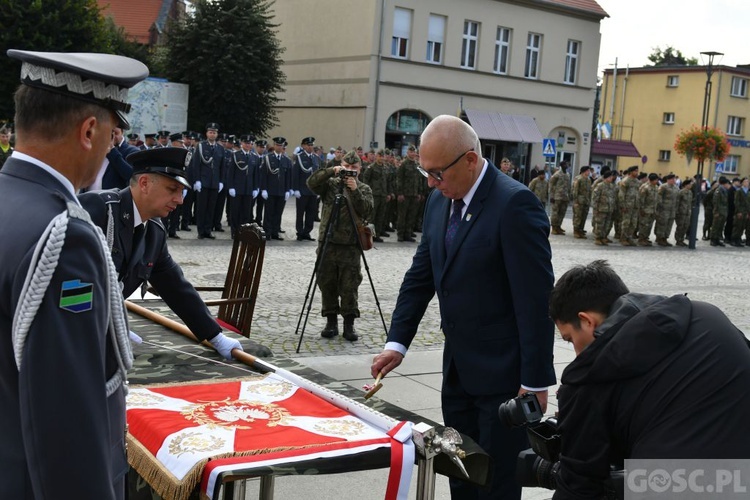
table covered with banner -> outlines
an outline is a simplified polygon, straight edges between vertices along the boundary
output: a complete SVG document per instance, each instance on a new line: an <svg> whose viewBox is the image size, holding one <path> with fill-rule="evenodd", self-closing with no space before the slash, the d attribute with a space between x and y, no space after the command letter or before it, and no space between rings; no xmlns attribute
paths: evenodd
<svg viewBox="0 0 750 500"><path fill-rule="evenodd" d="M389 468L385 499L406 498L416 454L412 440L412 424L425 422L421 417L375 397L364 403L364 392L335 380L286 358L272 358L270 363L261 359L251 368L233 361L227 363L217 353L143 317L130 313L130 328L143 338L143 343L134 347L135 362L129 375L128 422L129 500L158 498L173 499L204 498L217 499L231 491L233 481L249 478L299 474L325 474ZM473 483L486 484L489 457L474 443L464 436L462 461ZM464 477L459 467L447 455L436 455L433 469L438 473L458 478ZM143 301L142 305L167 317L175 317L161 301Z"/></svg>

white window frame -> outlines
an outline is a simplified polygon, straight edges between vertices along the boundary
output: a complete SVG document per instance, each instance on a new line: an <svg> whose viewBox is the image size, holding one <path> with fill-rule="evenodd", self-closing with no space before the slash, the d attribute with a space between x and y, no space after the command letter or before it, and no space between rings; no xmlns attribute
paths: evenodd
<svg viewBox="0 0 750 500"><path fill-rule="evenodd" d="M564 83L574 85L576 84L578 68L578 63L580 51L581 43L580 41L572 40L568 40L567 44Z"/></svg>
<svg viewBox="0 0 750 500"><path fill-rule="evenodd" d="M507 75L509 70L510 47L512 36L512 29L506 27L498 26L496 34L495 51L495 56L493 70L495 74Z"/></svg>
<svg viewBox="0 0 750 500"><path fill-rule="evenodd" d="M673 112L664 112L663 115L663 123L666 124L670 124L670 125L675 123L675 113Z"/></svg>
<svg viewBox="0 0 750 500"><path fill-rule="evenodd" d="M426 62L434 64L442 64L443 60L443 49L445 41L445 29L447 24L447 20L445 16L434 14L429 14L428 35L426 51Z"/></svg>
<svg viewBox="0 0 750 500"><path fill-rule="evenodd" d="M393 32L391 47L391 56L400 59L407 59L409 55L410 38L411 34L412 12L411 10L398 7L394 7Z"/></svg>
<svg viewBox="0 0 750 500"><path fill-rule="evenodd" d="M526 55L525 62L524 77L530 79L539 79L539 64L542 41L542 36L541 34L529 32L527 38Z"/></svg>
<svg viewBox="0 0 750 500"><path fill-rule="evenodd" d="M740 155L727 155L723 162L723 166L722 173L732 173L736 174L738 172L738 168L740 159Z"/></svg>
<svg viewBox="0 0 750 500"><path fill-rule="evenodd" d="M728 116L727 127L726 131L727 135L734 136L742 136L743 131L744 127L744 118L736 116Z"/></svg>
<svg viewBox="0 0 750 500"><path fill-rule="evenodd" d="M478 52L479 23L475 21L465 20L462 38L461 62L460 67L466 69L476 69Z"/></svg>
<svg viewBox="0 0 750 500"><path fill-rule="evenodd" d="M673 88L679 86L679 75L668 75L667 78L667 87Z"/></svg>
<svg viewBox="0 0 750 500"><path fill-rule="evenodd" d="M659 156L658 161L671 161L671 150L660 150L659 152Z"/></svg>
<svg viewBox="0 0 750 500"><path fill-rule="evenodd" d="M733 75L731 83L730 95L734 97L747 98L747 94L748 80L744 78Z"/></svg>

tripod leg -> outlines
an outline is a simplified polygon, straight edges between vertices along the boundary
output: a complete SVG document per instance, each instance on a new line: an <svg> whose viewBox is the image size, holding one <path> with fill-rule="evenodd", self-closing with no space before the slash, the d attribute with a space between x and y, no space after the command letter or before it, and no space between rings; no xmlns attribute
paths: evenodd
<svg viewBox="0 0 750 500"><path fill-rule="evenodd" d="M298 320L297 331L299 330L300 323L304 314L304 321L295 353L299 353L303 339L304 333L311 310L315 289L318 279L318 273L328 246L332 233L333 228L337 225L340 208L340 200L343 196L337 195L331 215L329 218L324 234L325 236L318 254L313 272L311 276L310 281L300 316ZM305 306L307 306L306 315L305 312ZM311 298L307 300L308 295Z"/></svg>

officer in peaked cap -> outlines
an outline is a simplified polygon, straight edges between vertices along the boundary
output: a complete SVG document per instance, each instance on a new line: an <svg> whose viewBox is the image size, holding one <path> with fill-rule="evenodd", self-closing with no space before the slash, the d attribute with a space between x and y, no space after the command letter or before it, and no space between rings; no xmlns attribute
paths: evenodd
<svg viewBox="0 0 750 500"><path fill-rule="evenodd" d="M146 133L148 134L144 134L144 143L141 148L142 149L150 149L156 146L156 133Z"/></svg>
<svg viewBox="0 0 750 500"><path fill-rule="evenodd" d="M157 143L154 147L169 147L169 139L171 132L167 130L162 130L157 132Z"/></svg>
<svg viewBox="0 0 750 500"><path fill-rule="evenodd" d="M318 211L317 195L307 186L307 181L312 174L320 168L320 159L313 151L315 137L306 137L301 140L301 149L295 157L291 175L291 181L293 193L296 198L296 225L297 241L315 241L311 234Z"/></svg>
<svg viewBox="0 0 750 500"><path fill-rule="evenodd" d="M169 141L171 146L173 147L184 148L184 144L183 135L182 133L174 133L169 136Z"/></svg>
<svg viewBox="0 0 750 500"><path fill-rule="evenodd" d="M115 127L128 128L128 89L148 76L147 66L133 59L109 54L35 52L9 49L8 56L21 62L21 85L15 94L16 149L0 172L0 224L3 229L0 251L4 257L0 275L0 337L7 339L0 344L0 457L4 473L0 486L0 498L40 498L50 496L63 485L81 498L123 499L128 466L125 454L125 379L132 360L121 293L108 285L114 273L106 244L74 197L77 190L94 182L111 143ZM38 262L46 260L55 271L39 281ZM27 205L33 199L33 210L24 214L23 223L19 223L19 207ZM27 289L21 286L25 277L38 286ZM23 322L13 323L17 310Z"/></svg>
<svg viewBox="0 0 750 500"><path fill-rule="evenodd" d="M267 239L284 240L281 236L281 219L286 201L292 195L291 182L291 174L292 166L291 161L283 152L283 146L287 141L283 136L272 138L276 149L264 157L259 176L260 182L261 195L265 202L265 214L263 225Z"/></svg>
<svg viewBox="0 0 750 500"><path fill-rule="evenodd" d="M139 134L135 133L131 133L126 135L129 143L134 146L136 146L139 139Z"/></svg>
<svg viewBox="0 0 750 500"><path fill-rule="evenodd" d="M208 238L213 240L215 237L212 233L219 194L223 190L226 165L225 160L225 154L223 146L216 141L220 124L210 121L206 126L206 140L198 143L188 171L188 179L193 187L196 194L195 213L198 230L198 239Z"/></svg>

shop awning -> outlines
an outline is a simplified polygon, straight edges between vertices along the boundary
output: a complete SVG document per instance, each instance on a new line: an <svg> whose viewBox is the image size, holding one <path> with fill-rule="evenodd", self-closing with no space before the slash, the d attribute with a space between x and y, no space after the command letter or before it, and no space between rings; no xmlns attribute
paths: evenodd
<svg viewBox="0 0 750 500"><path fill-rule="evenodd" d="M466 109L465 112L469 122L477 133L480 139L508 142L542 143L543 136L539 130L533 117L518 115L513 115L490 111Z"/></svg>
<svg viewBox="0 0 750 500"><path fill-rule="evenodd" d="M640 158L642 156L632 142L612 140L593 141L591 155L611 156L634 157Z"/></svg>

